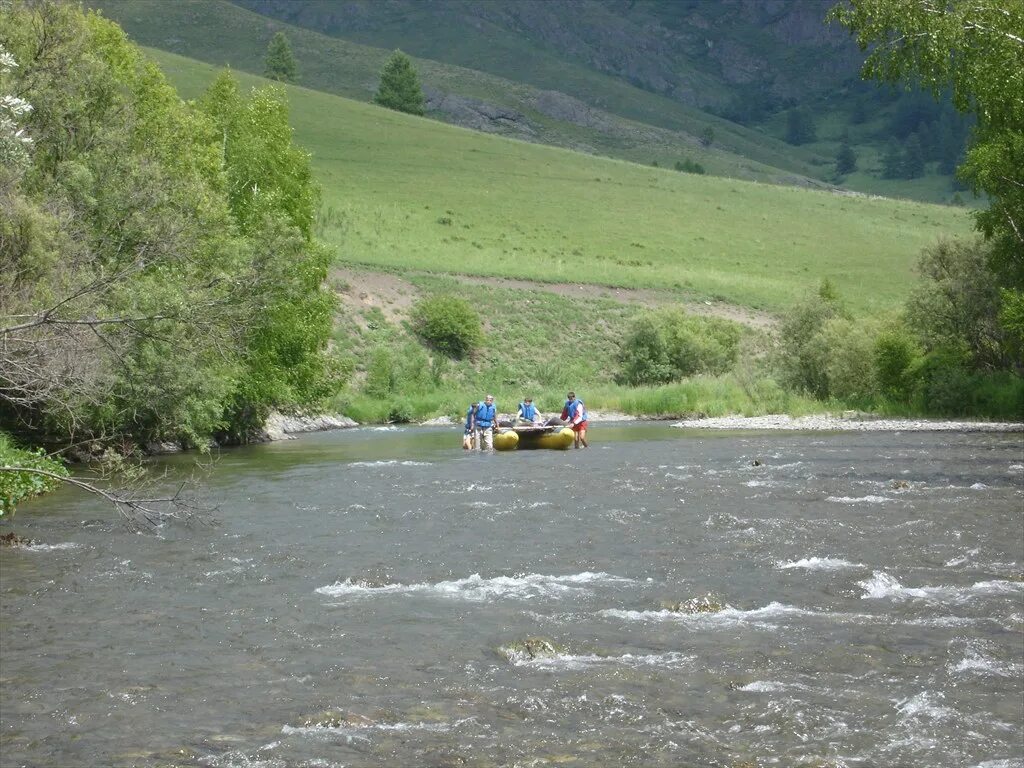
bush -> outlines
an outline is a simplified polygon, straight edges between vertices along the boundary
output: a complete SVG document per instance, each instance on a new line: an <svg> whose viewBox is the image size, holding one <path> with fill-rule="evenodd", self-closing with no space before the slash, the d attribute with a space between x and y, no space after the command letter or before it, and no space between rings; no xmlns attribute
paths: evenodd
<svg viewBox="0 0 1024 768"><path fill-rule="evenodd" d="M55 489L60 481L30 472L14 472L0 471L0 517L14 513L19 502L25 499ZM14 466L47 471L63 477L69 475L62 463L47 457L43 449L29 450L18 448L11 438L0 431L0 467L9 467Z"/></svg>
<svg viewBox="0 0 1024 768"><path fill-rule="evenodd" d="M414 332L434 349L452 358L461 359L471 355L483 343L483 333L479 317L473 308L464 300L450 295L441 295L427 298L417 303L412 310L411 318Z"/></svg>
<svg viewBox="0 0 1024 768"><path fill-rule="evenodd" d="M878 390L874 362L875 332L873 326L844 318L833 318L826 325L821 336L824 346L825 368L830 396L839 398L864 401L874 396Z"/></svg>
<svg viewBox="0 0 1024 768"><path fill-rule="evenodd" d="M1013 342L1012 334L999 322L1001 299L997 277L990 268L991 247L980 240L966 241L950 241L946 240L924 250L917 267L923 278L907 302L908 324L919 336L928 350L963 347L969 355L967 362L974 370L1009 369L1019 357L1020 351Z"/></svg>
<svg viewBox="0 0 1024 768"><path fill-rule="evenodd" d="M840 315L840 307L834 299L819 295L811 295L800 302L783 318L779 331L780 341L775 360L781 384L791 391L804 392L820 399L827 399L829 395L828 363L830 355L829 344L822 334L828 321ZM820 293L830 296L824 283Z"/></svg>
<svg viewBox="0 0 1024 768"><path fill-rule="evenodd" d="M644 385L668 383L698 374L718 374L727 371L735 361L741 331L737 324L721 319L692 317L677 308L646 314L635 320L620 347L619 359L622 366L619 376L621 382L633 385Z"/></svg>
<svg viewBox="0 0 1024 768"><path fill-rule="evenodd" d="M907 401L910 397L913 383L910 371L922 355L914 338L904 326L900 325L883 330L874 341L873 354L873 362L876 380L879 390L886 396L899 401Z"/></svg>
<svg viewBox="0 0 1024 768"><path fill-rule="evenodd" d="M686 158L682 161L677 161L674 165L675 170L682 172L692 173L702 175L706 173L705 168L699 163L688 158Z"/></svg>
<svg viewBox="0 0 1024 768"><path fill-rule="evenodd" d="M968 368L966 359L959 350L947 349L940 349L929 353L914 367L913 374L915 381L915 396L920 407L927 412L946 416L965 415L972 412L972 396L975 380Z"/></svg>

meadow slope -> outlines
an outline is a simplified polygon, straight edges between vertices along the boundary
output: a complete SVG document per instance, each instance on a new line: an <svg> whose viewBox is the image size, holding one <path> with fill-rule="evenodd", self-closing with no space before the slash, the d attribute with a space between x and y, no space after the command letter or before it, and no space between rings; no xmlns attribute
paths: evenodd
<svg viewBox="0 0 1024 768"><path fill-rule="evenodd" d="M919 251L943 236L966 236L972 228L969 214L962 209L898 200L854 196L674 172L482 134L300 87L288 87L297 142L313 154L315 171L324 189L320 237L337 250L340 261L379 268L672 290L690 298L713 299L762 310L777 312L828 277L854 312L872 313L896 308L909 292ZM196 97L215 75L214 67L151 49L184 96ZM245 86L266 84L261 78L239 74Z"/></svg>

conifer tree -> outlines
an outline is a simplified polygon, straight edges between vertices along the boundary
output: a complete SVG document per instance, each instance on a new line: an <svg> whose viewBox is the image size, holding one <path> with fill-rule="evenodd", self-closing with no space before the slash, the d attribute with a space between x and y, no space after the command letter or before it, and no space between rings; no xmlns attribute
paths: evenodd
<svg viewBox="0 0 1024 768"><path fill-rule="evenodd" d="M400 50L396 50L388 60L381 72L379 88L374 100L378 104L394 110L416 115L424 115L425 99L415 70L409 57Z"/></svg>
<svg viewBox="0 0 1024 768"><path fill-rule="evenodd" d="M857 168L857 157L852 148L848 140L844 140L836 157L836 174L842 176L849 174Z"/></svg>
<svg viewBox="0 0 1024 768"><path fill-rule="evenodd" d="M891 179L900 178L902 173L903 159L903 154L899 145L894 138L890 138L884 155L882 161L882 177L886 179Z"/></svg>
<svg viewBox="0 0 1024 768"><path fill-rule="evenodd" d="M288 39L283 32L277 32L268 45L265 61L265 74L268 78L279 81L292 83L298 79L298 68Z"/></svg>
<svg viewBox="0 0 1024 768"><path fill-rule="evenodd" d="M815 141L816 137L816 129L811 111L803 107L797 107L788 112L785 142L795 145L799 145Z"/></svg>
<svg viewBox="0 0 1024 768"><path fill-rule="evenodd" d="M912 179L917 178L923 175L925 170L925 161L921 142L917 134L912 134L908 139L905 146L902 167L902 174L904 178Z"/></svg>

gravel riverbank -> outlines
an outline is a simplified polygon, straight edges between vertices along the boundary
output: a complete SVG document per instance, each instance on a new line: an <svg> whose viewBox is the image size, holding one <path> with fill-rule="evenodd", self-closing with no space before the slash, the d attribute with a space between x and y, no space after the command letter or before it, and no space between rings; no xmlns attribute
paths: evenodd
<svg viewBox="0 0 1024 768"><path fill-rule="evenodd" d="M674 422L672 426L689 429L758 430L815 431L867 431L952 432L1024 432L1024 423L1014 422L996 422L910 419L874 419L859 417L845 418L825 414L799 417L784 415L771 415L751 417L736 416L690 419Z"/></svg>

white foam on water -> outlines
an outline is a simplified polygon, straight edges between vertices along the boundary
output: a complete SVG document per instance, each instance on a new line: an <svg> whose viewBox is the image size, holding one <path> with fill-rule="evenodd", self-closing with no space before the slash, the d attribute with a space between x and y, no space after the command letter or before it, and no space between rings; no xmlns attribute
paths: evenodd
<svg viewBox="0 0 1024 768"><path fill-rule="evenodd" d="M14 544L14 548L31 552L47 552L67 550L71 550L81 548L81 544L70 542L65 542L56 544L34 543L23 545Z"/></svg>
<svg viewBox="0 0 1024 768"><path fill-rule="evenodd" d="M349 742L356 740L369 740L365 734L376 732L426 732L447 733L467 722L475 722L476 718L471 717L449 722L411 722L383 723L368 721L347 722L343 725L333 726L326 725L296 726L283 725L282 733L286 735L320 736L325 735L349 737Z"/></svg>
<svg viewBox="0 0 1024 768"><path fill-rule="evenodd" d="M815 557L805 558L799 560L786 562L782 561L778 561L776 567L781 570L794 569L817 570L838 570L846 568L864 567L863 563L853 563L844 559L828 557Z"/></svg>
<svg viewBox="0 0 1024 768"><path fill-rule="evenodd" d="M747 692L762 693L772 693L783 692L789 690L796 690L807 691L811 690L808 686L797 683L787 683L779 681L772 681L756 681L740 687L736 690Z"/></svg>
<svg viewBox="0 0 1024 768"><path fill-rule="evenodd" d="M234 750L218 755L201 758L199 762L212 768L287 768L287 763L277 758L251 758L243 752Z"/></svg>
<svg viewBox="0 0 1024 768"><path fill-rule="evenodd" d="M394 584L375 586L349 580L318 588L314 592L332 597L427 593L443 597L479 601L504 598L519 599L548 598L558 598L567 594L587 591L585 585L599 582L608 583L630 583L634 580L603 573L585 572L562 576L532 574L510 577L497 577L486 579L477 574L459 580L434 583Z"/></svg>
<svg viewBox="0 0 1024 768"><path fill-rule="evenodd" d="M618 665L636 667L676 668L692 664L695 658L678 652L667 652L669 653L640 655L628 654L617 656L603 656L592 654L577 655L571 654L558 654L550 657L530 658L524 653L510 653L507 658L515 666L548 671L574 671L604 665Z"/></svg>
<svg viewBox="0 0 1024 768"><path fill-rule="evenodd" d="M953 567L966 564L966 563L970 562L970 558L979 554L979 549L975 548L967 551L960 557L951 559L944 563L944 567Z"/></svg>
<svg viewBox="0 0 1024 768"><path fill-rule="evenodd" d="M796 616L817 615L816 612L775 602L771 602L765 607L743 611L728 606L717 612L684 613L666 610L650 611L637 611L614 609L607 609L597 612L600 616L638 622L671 622L725 626L735 626L745 624L757 625L762 628L772 628L772 625L762 623L768 620Z"/></svg>
<svg viewBox="0 0 1024 768"><path fill-rule="evenodd" d="M849 497L845 496L841 497L832 496L826 497L825 501L846 504L859 504L863 503L870 504L881 504L894 501L891 497L872 495L868 495L863 497Z"/></svg>
<svg viewBox="0 0 1024 768"><path fill-rule="evenodd" d="M1024 591L1024 583L998 580L979 582L966 587L943 586L911 588L902 586L898 580L884 572L876 571L870 578L857 583L866 590L861 599L877 599L888 598L899 599L914 598L956 602L965 600L977 595L1011 594Z"/></svg>
<svg viewBox="0 0 1024 768"><path fill-rule="evenodd" d="M937 703L945 697L942 693L935 693L928 691L923 691L917 695L901 700L894 701L895 707L900 713L902 720L948 720L957 716L956 711L948 707L944 707Z"/></svg>
<svg viewBox="0 0 1024 768"><path fill-rule="evenodd" d="M745 486L750 487L774 487L780 484L776 481L768 480L749 480L744 483Z"/></svg>
<svg viewBox="0 0 1024 768"><path fill-rule="evenodd" d="M240 573L253 566L253 558L241 559L233 557L229 557L226 559L236 565L224 569L205 572L204 577L210 577L229 574L235 574Z"/></svg>
<svg viewBox="0 0 1024 768"><path fill-rule="evenodd" d="M974 768L1024 768L1024 758L1019 759L1014 758L1004 759L988 760L971 767Z"/></svg>
<svg viewBox="0 0 1024 768"><path fill-rule="evenodd" d="M968 649L963 659L956 664L950 664L946 667L951 674L963 673L972 675L1005 677L1019 679L1024 671L1024 665L1011 662L997 660L986 655L982 651L975 649Z"/></svg>
<svg viewBox="0 0 1024 768"><path fill-rule="evenodd" d="M423 462L408 460L380 460L376 461L366 461L350 462L349 467L379 467L402 466L431 466L431 462Z"/></svg>
<svg viewBox="0 0 1024 768"><path fill-rule="evenodd" d="M976 482L970 486L970 489L975 490L984 490L990 487L981 482Z"/></svg>

